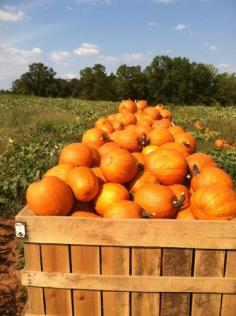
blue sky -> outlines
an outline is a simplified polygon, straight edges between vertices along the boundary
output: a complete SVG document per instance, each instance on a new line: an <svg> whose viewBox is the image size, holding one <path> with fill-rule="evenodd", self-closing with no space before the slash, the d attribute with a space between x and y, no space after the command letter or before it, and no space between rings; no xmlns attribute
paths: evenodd
<svg viewBox="0 0 236 316"><path fill-rule="evenodd" d="M92 66L96 63L101 63L106 66L107 72L115 71L120 64L136 65L140 64L143 68L150 63L155 55L164 54L174 57L179 56L186 57L193 61L202 62L215 65L221 71L236 72L236 0L30 0L0 0L0 88L9 88L12 82L28 69L28 65L33 62L42 62L46 65L54 68L58 77L69 78L78 76L80 70L86 66Z"/></svg>

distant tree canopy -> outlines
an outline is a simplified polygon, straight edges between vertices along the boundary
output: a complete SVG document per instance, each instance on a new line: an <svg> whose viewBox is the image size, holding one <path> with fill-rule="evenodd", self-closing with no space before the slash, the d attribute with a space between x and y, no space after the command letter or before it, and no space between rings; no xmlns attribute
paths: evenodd
<svg viewBox="0 0 236 316"><path fill-rule="evenodd" d="M199 63L191 62L186 58L172 58L168 56L156 56L148 67L142 70L140 66L134 66L130 67L124 64L118 67L116 74L107 74L104 66L100 64L96 64L92 67L87 67L81 70L79 79L68 80L55 78L56 72L51 68L49 68L41 63L34 63L29 66L29 71L25 73L18 79L13 82L12 87L12 93L48 97L77 97L82 99L101 100L110 100L115 101L128 98L135 99L146 99L153 103L161 102L190 105L193 104L219 104L223 106L236 104L236 74L229 74L227 73L219 74L214 66Z"/></svg>

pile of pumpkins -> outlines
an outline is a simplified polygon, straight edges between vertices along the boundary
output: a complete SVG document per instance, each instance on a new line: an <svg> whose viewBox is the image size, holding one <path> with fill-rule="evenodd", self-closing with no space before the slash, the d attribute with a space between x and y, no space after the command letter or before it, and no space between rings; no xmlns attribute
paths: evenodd
<svg viewBox="0 0 236 316"><path fill-rule="evenodd" d="M145 100L137 101L125 100L120 103L119 112L97 120L94 128L87 130L83 135L81 142L66 145L60 153L58 164L46 172L42 179L29 185L26 194L27 203L30 209L37 215L56 216L54 215L83 217L110 218L141 218L154 219L175 218L179 220L230 220L236 217L236 193L233 189L233 182L230 176L218 167L211 156L200 152L196 152L196 141L192 135L184 131L181 126L174 125L171 112L166 109L164 105L149 106Z"/></svg>

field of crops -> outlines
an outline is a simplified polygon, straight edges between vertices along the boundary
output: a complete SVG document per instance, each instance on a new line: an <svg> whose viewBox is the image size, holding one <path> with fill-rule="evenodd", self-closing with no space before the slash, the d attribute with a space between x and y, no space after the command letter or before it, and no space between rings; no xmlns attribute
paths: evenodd
<svg viewBox="0 0 236 316"><path fill-rule="evenodd" d="M2 96L0 98L0 207L1 217L13 217L25 202L24 198L27 185L34 180L39 169L42 173L57 162L59 150L66 144L71 142L80 141L82 133L94 124L97 119L110 113L117 111L118 104L113 102L89 101L74 99L57 99L15 96ZM189 107L168 105L174 116L174 123L180 125L187 131L191 132L197 138L198 150L212 154L216 162L236 180L236 149L222 150L216 150L214 143L217 138L223 138L230 144L235 144L236 118L236 108L231 107L225 108L218 108L199 106ZM203 130L198 130L193 126L198 119L201 123Z"/></svg>

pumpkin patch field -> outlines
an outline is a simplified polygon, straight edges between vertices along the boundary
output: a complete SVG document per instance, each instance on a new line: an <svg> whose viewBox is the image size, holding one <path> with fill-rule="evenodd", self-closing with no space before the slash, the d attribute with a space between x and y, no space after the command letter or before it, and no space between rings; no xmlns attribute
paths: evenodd
<svg viewBox="0 0 236 316"><path fill-rule="evenodd" d="M77 237L92 250L82 250L92 260L97 260L95 245L100 246L100 264L108 263L99 269L106 279L108 274L128 275L127 283L120 277L118 285L112 286L112 282L105 286L101 308L105 314L117 307L111 314L127 315L143 304L151 310L158 307L163 315L169 315L165 308L174 302L174 294L155 294L169 291L168 285L155 285L154 280L146 290L141 289L129 275L143 274L142 269L149 269L143 252L147 251L147 258L159 258L162 271L162 277L172 275L165 271L170 261L168 247L181 248L187 268L202 276L218 276L217 271L205 275L198 271L197 260L204 261L205 252L196 249L218 249L219 259L216 251L212 259L221 262L227 271L232 265L230 260L234 242L223 239L224 233L219 231L216 220L227 221L236 219L236 109L232 107L181 106L170 104L149 104L144 100L138 101L124 100L119 103L70 99L59 99L13 96L0 96L0 206L1 218L11 219L27 204L30 211L39 216L38 226L43 228L45 215L52 228L46 237L38 236L37 217L28 216L27 209L16 217L26 223L30 233L28 242L69 244L70 254L73 269L73 255L83 256L73 239L76 217L83 218L84 222L77 219L82 233L91 224L91 228L98 229L97 241L92 231L85 237ZM186 291L193 294L176 294L179 301L175 311L183 311L184 304L199 314L200 299L195 292L225 293L219 308L225 316L229 306L227 297L234 285L234 278L222 291L224 279L217 278L214 290L210 283L191 291L192 278L186 279ZM68 279L66 297L70 297L74 311L88 308L86 300L96 301L101 293L95 291L92 296L82 293L81 287L72 287L73 291L68 290L73 281ZM43 295L42 314L45 307L53 313L60 302L58 289L51 293L49 288L41 292L34 289L29 291L31 305L35 296ZM211 240L210 231L196 231L197 237L191 242L187 237L198 220L212 221L213 232L217 236L222 233L222 244ZM23 285L43 286L29 273L36 268L28 260L33 253L37 256L37 249L26 243L25 249L27 270L23 275ZM163 249L160 255L157 249L144 248L153 246L156 219L164 220L159 232L167 237L158 241ZM61 235L57 242L53 231L57 232L62 222L51 222L52 216L66 216L64 231L66 237L64 242ZM183 244L180 237L170 241L167 232L178 220L183 230ZM16 271L23 267L24 261L20 244L16 242L16 267ZM15 315L20 311L15 299L7 305L8 315ZM46 261L48 251L60 246L41 246L40 258ZM83 284L85 289L98 290L94 282L102 282L96 274L92 282ZM6 255L4 271L11 279L14 273ZM135 227L145 234L148 221L150 222L150 239L145 235L139 240ZM114 228L114 241L102 237L109 233L109 225ZM15 283L20 289L22 306L26 296L16 276ZM117 270L111 264L116 256L122 267ZM68 310L72 307L68 302L64 306L66 315L77 314ZM56 305L52 307L47 299L54 293ZM39 272L54 288L58 283L49 280L44 272ZM133 235L128 242L122 235L128 234L129 225ZM128 247L113 252L111 245ZM88 272L76 265L74 272ZM121 269L128 262L129 272ZM83 300L85 296L84 308L76 299ZM181 287L176 285L176 292L182 292ZM62 264L57 271L65 272ZM140 254L134 248L142 246ZM112 307L109 301L118 300ZM153 302L159 300L160 304L155 307ZM71 224L71 231L66 227L66 223ZM36 313L32 305L29 312ZM210 294L209 301L213 300L214 294ZM54 254L62 256L63 250ZM179 276L189 276L182 271ZM127 307L119 308L119 302ZM98 272L93 265L92 273ZM2 219L1 227L6 228ZM141 261L144 266L137 268ZM135 296L140 291L146 293ZM45 271L52 268L49 264ZM178 237L182 232L176 231ZM127 296L126 291L133 293ZM112 294L111 289L118 292Z"/></svg>

